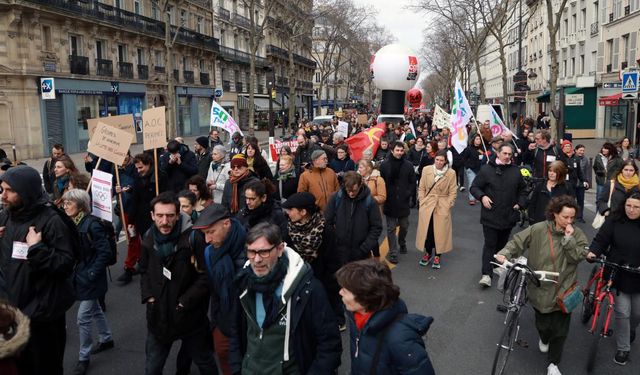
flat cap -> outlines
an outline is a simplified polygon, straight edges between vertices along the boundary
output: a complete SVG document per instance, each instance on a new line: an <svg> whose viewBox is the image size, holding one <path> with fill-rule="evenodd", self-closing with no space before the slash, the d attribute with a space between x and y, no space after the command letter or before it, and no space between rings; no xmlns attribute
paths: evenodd
<svg viewBox="0 0 640 375"><path fill-rule="evenodd" d="M207 207L203 210L193 226L193 229L202 229L207 228L215 223L220 220L229 218L230 214L228 210L222 204L213 203Z"/></svg>

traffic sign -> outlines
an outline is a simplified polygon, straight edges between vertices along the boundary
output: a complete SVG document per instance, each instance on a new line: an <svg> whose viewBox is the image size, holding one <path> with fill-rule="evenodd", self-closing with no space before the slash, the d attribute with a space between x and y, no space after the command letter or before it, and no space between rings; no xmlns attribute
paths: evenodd
<svg viewBox="0 0 640 375"><path fill-rule="evenodd" d="M623 73L622 82L622 92L625 93L633 93L638 91L638 73L637 71L634 71L630 72L625 72Z"/></svg>
<svg viewBox="0 0 640 375"><path fill-rule="evenodd" d="M633 100L638 98L638 93L636 92L632 93L623 93L622 97L620 98L628 100Z"/></svg>
<svg viewBox="0 0 640 375"><path fill-rule="evenodd" d="M223 96L223 89L221 88L215 88L214 92L214 96L217 98L219 98Z"/></svg>

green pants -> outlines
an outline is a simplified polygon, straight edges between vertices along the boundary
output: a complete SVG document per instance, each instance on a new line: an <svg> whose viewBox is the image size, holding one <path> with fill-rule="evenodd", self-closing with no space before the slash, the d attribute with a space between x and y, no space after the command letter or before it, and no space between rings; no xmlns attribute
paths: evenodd
<svg viewBox="0 0 640 375"><path fill-rule="evenodd" d="M569 331L571 315L562 313L561 311L556 311L549 313L541 313L534 309L535 313L535 324L543 343L549 345L549 350L547 354L548 358L548 362L557 365L560 363L564 344Z"/></svg>

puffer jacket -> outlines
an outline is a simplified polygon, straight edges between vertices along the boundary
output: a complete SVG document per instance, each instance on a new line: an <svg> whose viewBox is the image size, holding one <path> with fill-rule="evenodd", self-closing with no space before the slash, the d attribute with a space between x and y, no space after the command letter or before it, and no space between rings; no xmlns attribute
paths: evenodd
<svg viewBox="0 0 640 375"><path fill-rule="evenodd" d="M623 163L622 159L618 157L611 159L609 159L605 167L603 160L605 158L602 154L598 154L594 159L593 166L593 170L596 176L596 185L605 185L607 181L613 179L618 173L622 167Z"/></svg>
<svg viewBox="0 0 640 375"><path fill-rule="evenodd" d="M435 375L434 370L428 355L422 338L427 332L433 322L433 318L415 314L408 314L406 304L401 300L397 300L392 306L374 313L360 331L356 326L353 313L347 313L350 328L351 368L351 374L370 374L372 366L376 366L375 374L396 375ZM381 333L385 336L380 349L378 362L374 365L373 360L378 342L378 337Z"/></svg>
<svg viewBox="0 0 640 375"><path fill-rule="evenodd" d="M548 271L560 273L558 284L543 282L540 287L536 287L533 283L529 283L527 290L531 304L535 309L542 313L548 313L561 310L556 301L557 293L565 291L577 280L577 266L585 258L588 251L588 240L583 231L578 227L574 226L574 232L572 236L565 236L564 232L556 230L554 221L544 221L533 225L516 234L498 254L502 255L509 259L513 259L527 253L528 265L531 269ZM553 242L553 256L551 249L550 236Z"/></svg>
<svg viewBox="0 0 640 375"><path fill-rule="evenodd" d="M392 154L380 165L380 173L386 184L387 196L383 210L385 215L394 218L400 218L409 216L410 212L409 200L416 188L416 175L414 171L413 166L409 161L404 158L398 160ZM392 170L397 169L397 171Z"/></svg>
<svg viewBox="0 0 640 375"><path fill-rule="evenodd" d="M575 197L575 192L568 182L563 181L555 186L549 191L547 188L547 180L537 183L531 194L531 198L528 204L528 214L530 223L537 223L545 220L546 216L545 211L548 204L552 198L558 197L564 195Z"/></svg>
<svg viewBox="0 0 640 375"><path fill-rule="evenodd" d="M483 196L488 196L493 202L491 209L486 209L482 204L481 211L481 224L496 229L506 229L511 228L519 221L520 217L519 211L512 208L517 204L521 207L526 207L526 185L518 167L512 164L504 165L497 165L494 159L487 164L483 165L473 182L469 192L477 199L481 201Z"/></svg>

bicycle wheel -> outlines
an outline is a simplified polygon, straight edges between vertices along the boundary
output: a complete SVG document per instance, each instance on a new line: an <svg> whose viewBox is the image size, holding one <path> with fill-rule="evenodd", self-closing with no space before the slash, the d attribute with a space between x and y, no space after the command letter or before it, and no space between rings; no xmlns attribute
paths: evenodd
<svg viewBox="0 0 640 375"><path fill-rule="evenodd" d="M595 290L597 282L591 285L590 289L584 291L584 297L582 303L581 320L582 324L586 324L591 318L593 314L594 303L595 299ZM597 271L597 266L592 269L588 280L591 280L594 276Z"/></svg>
<svg viewBox="0 0 640 375"><path fill-rule="evenodd" d="M517 310L516 312L512 312L506 324L502 335L500 341L497 345L496 353L494 358L492 372L493 375L502 375L505 370L510 353L513 351L515 342L517 338L518 328L518 321L519 313Z"/></svg>

